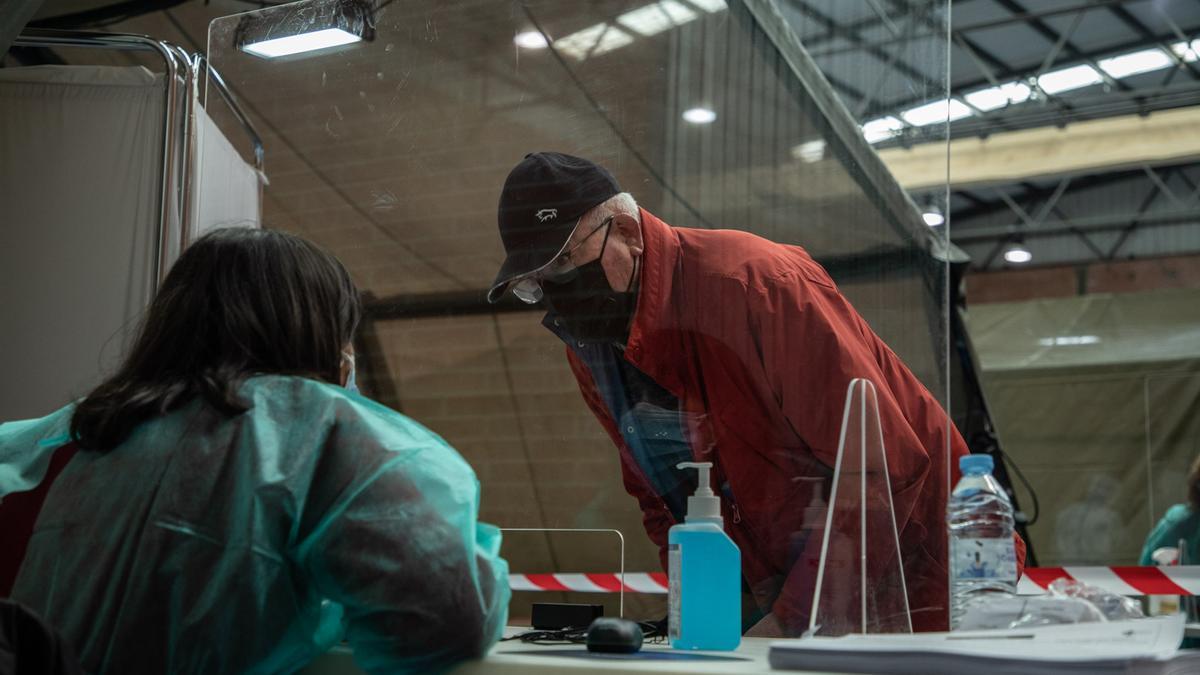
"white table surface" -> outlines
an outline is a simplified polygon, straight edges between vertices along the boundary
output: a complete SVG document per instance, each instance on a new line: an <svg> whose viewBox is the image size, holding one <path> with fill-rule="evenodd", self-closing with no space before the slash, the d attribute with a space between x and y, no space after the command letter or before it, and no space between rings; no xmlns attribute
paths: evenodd
<svg viewBox="0 0 1200 675"><path fill-rule="evenodd" d="M606 675L612 673L639 673L697 675L709 673L750 674L793 672L799 671L771 671L767 660L770 638L743 638L741 646L735 652L681 652L666 645L646 644L636 655L604 655L587 653L585 645L538 645L511 641L499 643L486 658L476 661L464 662L450 672L454 675L512 675L528 673L568 673L572 675ZM362 671L355 666L349 648L339 647L328 652L303 671L302 675L361 675ZM720 660L680 658L672 659L638 658L639 654L664 652L675 655L693 654L701 656L724 657ZM529 629L509 627L505 635Z"/></svg>

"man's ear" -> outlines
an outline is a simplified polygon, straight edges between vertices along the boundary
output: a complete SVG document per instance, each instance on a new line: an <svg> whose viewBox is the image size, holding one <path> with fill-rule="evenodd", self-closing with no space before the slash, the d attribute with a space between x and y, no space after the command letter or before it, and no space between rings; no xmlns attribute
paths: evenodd
<svg viewBox="0 0 1200 675"><path fill-rule="evenodd" d="M613 224L616 228L617 232L621 239L630 249L635 255L640 255L644 250L641 226L640 222L634 217L628 214L617 214L614 218Z"/></svg>

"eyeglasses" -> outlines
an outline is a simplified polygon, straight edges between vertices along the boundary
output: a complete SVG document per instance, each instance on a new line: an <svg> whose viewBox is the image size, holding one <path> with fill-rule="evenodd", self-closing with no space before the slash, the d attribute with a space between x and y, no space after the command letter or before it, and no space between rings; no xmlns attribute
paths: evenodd
<svg viewBox="0 0 1200 675"><path fill-rule="evenodd" d="M564 281L568 279L577 266L571 262L571 255L586 243L595 233L609 225L614 220L612 215L599 224L574 246L557 256L553 260L542 267L526 275L513 283L512 288L513 293L518 299L527 304L535 304L541 301L544 295L541 284L542 280Z"/></svg>

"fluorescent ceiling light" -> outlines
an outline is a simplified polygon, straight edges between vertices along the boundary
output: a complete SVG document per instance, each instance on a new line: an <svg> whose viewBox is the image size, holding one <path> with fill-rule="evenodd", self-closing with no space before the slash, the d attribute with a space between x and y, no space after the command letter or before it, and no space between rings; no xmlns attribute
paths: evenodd
<svg viewBox="0 0 1200 675"><path fill-rule="evenodd" d="M559 51L579 60L609 52L632 43L635 36L651 36L693 21L701 16L695 10L713 13L727 9L725 0L660 0L620 15L615 20L620 28L608 23L597 24L557 40L553 44Z"/></svg>
<svg viewBox="0 0 1200 675"><path fill-rule="evenodd" d="M1101 70L1114 78L1122 78L1153 71L1169 67L1175 61L1164 50L1156 48L1152 48L1100 60L1098 64Z"/></svg>
<svg viewBox="0 0 1200 675"><path fill-rule="evenodd" d="M805 163L813 163L821 161L824 158L826 146L826 141L819 139L799 144L793 147L791 151L792 157Z"/></svg>
<svg viewBox="0 0 1200 675"><path fill-rule="evenodd" d="M1032 253L1021 244L1013 244L1005 251L1004 256L1005 260L1011 263L1018 264L1023 264L1032 261Z"/></svg>
<svg viewBox="0 0 1200 675"><path fill-rule="evenodd" d="M1081 335L1079 336L1059 336L1039 339L1038 342L1040 346L1073 346L1095 344L1099 343L1101 340L1099 336L1091 335Z"/></svg>
<svg viewBox="0 0 1200 675"><path fill-rule="evenodd" d="M865 139L870 143L874 143L889 139L898 135L905 125L898 119L892 116L888 116L866 122L861 126Z"/></svg>
<svg viewBox="0 0 1200 675"><path fill-rule="evenodd" d="M945 220L944 216L940 213L936 211L929 211L924 213L923 214L923 219L926 224L931 227L935 227L944 224Z"/></svg>
<svg viewBox="0 0 1200 675"><path fill-rule="evenodd" d="M1100 83L1103 79L1100 73L1089 65L1084 64L1046 73L1038 78L1038 85L1042 90L1051 95Z"/></svg>
<svg viewBox="0 0 1200 675"><path fill-rule="evenodd" d="M358 42L363 39L339 28L330 28L312 32L293 35L245 45L244 50L264 58L276 58L311 51L329 48Z"/></svg>
<svg viewBox="0 0 1200 675"><path fill-rule="evenodd" d="M1194 62L1200 59L1200 39L1191 41L1190 49L1187 42L1181 41L1173 44L1171 47L1175 54L1186 62Z"/></svg>
<svg viewBox="0 0 1200 675"><path fill-rule="evenodd" d="M1032 91L1028 85L1018 82L1012 82L969 93L963 97L968 104L981 111L986 112L1012 104L1022 103L1030 98Z"/></svg>
<svg viewBox="0 0 1200 675"><path fill-rule="evenodd" d="M514 42L517 46L528 49L542 49L547 47L549 43L544 35L538 31L525 31L515 35Z"/></svg>
<svg viewBox="0 0 1200 675"><path fill-rule="evenodd" d="M554 41L554 46L561 52L580 60L593 56L600 55L632 43L634 38L624 31L608 23L600 23Z"/></svg>
<svg viewBox="0 0 1200 675"><path fill-rule="evenodd" d="M912 126L924 126L937 123L951 122L974 114L970 108L956 99L944 99L910 109L901 113L901 117Z"/></svg>
<svg viewBox="0 0 1200 675"><path fill-rule="evenodd" d="M688 122L694 124L708 124L716 120L717 115L713 110L702 107L697 107L686 110L682 114L683 119Z"/></svg>
<svg viewBox="0 0 1200 675"><path fill-rule="evenodd" d="M664 0L624 13L615 20L624 27L635 33L645 36L652 36L693 20L698 16L696 12L675 0Z"/></svg>
<svg viewBox="0 0 1200 675"><path fill-rule="evenodd" d="M727 6L724 0L688 0L689 4L709 13L713 13L727 9Z"/></svg>

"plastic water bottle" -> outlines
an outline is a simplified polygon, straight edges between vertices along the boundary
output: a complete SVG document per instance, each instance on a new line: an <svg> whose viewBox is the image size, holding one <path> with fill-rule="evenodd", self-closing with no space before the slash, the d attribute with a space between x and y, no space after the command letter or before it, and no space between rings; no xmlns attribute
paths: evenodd
<svg viewBox="0 0 1200 675"><path fill-rule="evenodd" d="M972 454L960 458L961 479L952 491L948 504L948 514L951 587L951 629L957 628L968 604L975 599L990 593L1016 594L1017 573L1013 530L1014 522L1013 507L1007 494L992 475L993 461L990 455Z"/></svg>

